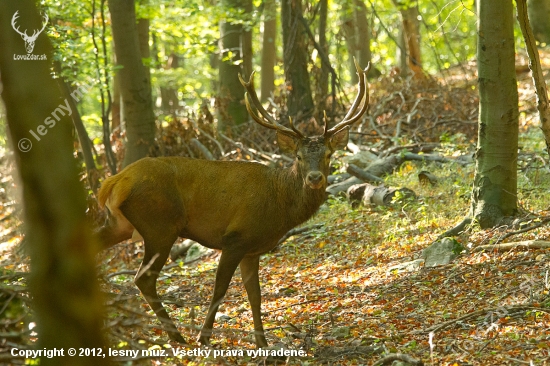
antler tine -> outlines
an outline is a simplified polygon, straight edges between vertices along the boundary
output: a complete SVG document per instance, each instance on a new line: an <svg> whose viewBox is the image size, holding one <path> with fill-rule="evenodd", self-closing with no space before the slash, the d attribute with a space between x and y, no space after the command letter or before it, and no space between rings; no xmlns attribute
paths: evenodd
<svg viewBox="0 0 550 366"><path fill-rule="evenodd" d="M304 135L294 126L293 121L291 117L289 117L289 124L292 130L293 131L294 131L299 138L304 138Z"/></svg>
<svg viewBox="0 0 550 366"><path fill-rule="evenodd" d="M48 22L49 18L47 14L44 14L43 18L44 22L43 20L43 26L41 30L38 32L40 33L44 30Z"/></svg>
<svg viewBox="0 0 550 366"><path fill-rule="evenodd" d="M371 66L370 62L364 70L361 69L354 57L354 60L359 78L359 89L358 94L348 113L346 115L342 121L332 128L325 131L325 136L330 136L342 129L358 121L364 114L367 110L369 105L369 95L367 79L367 74ZM357 109L363 100L364 98L365 100L360 110L356 113Z"/></svg>
<svg viewBox="0 0 550 366"><path fill-rule="evenodd" d="M26 29L24 33L23 33L19 30L19 26L16 25L16 20L19 18L18 9L14 14L12 18L11 24L13 29L19 34L22 36L26 36Z"/></svg>
<svg viewBox="0 0 550 366"><path fill-rule="evenodd" d="M278 123L265 109L262 105L257 96L254 85L254 78L255 70L251 74L248 82L245 81L240 74L238 76L241 83L245 88L247 92L245 94L245 103L247 110L251 116L256 122L265 127L276 130L286 135L298 138L302 138L303 136L299 131L295 129L291 122L292 130ZM259 115L252 110L250 100L251 99L252 103L256 108L259 113Z"/></svg>

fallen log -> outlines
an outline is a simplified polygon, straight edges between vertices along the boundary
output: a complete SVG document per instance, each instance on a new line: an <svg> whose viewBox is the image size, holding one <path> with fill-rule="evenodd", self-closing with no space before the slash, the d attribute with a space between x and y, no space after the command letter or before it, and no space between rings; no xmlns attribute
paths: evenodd
<svg viewBox="0 0 550 366"><path fill-rule="evenodd" d="M407 188L386 187L382 185L380 186L375 186L368 183L362 183L350 187L347 192L348 201L352 204L352 207L356 207L360 204L369 205L387 206L393 203L397 195L400 195L400 200L416 199L417 196L414 191Z"/></svg>
<svg viewBox="0 0 550 366"><path fill-rule="evenodd" d="M349 164L346 170L347 172L348 173L360 179L365 182L381 182L385 181L381 178L364 170L353 164Z"/></svg>
<svg viewBox="0 0 550 366"><path fill-rule="evenodd" d="M548 241L526 240L528 241L512 242L508 243L494 244L484 245L478 246L472 249L473 252L485 251L495 251L500 252L509 251L515 249L523 250L536 249L550 249L550 242Z"/></svg>

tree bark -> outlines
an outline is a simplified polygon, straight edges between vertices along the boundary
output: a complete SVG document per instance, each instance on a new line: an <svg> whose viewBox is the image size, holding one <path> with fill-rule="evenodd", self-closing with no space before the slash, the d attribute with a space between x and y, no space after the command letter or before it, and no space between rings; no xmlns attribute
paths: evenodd
<svg viewBox="0 0 550 366"><path fill-rule="evenodd" d="M91 189L94 194L96 193L100 185L99 180L100 175L96 166L93 154L93 146L83 122L80 114L77 108L77 105L71 95L72 90L65 80L60 76L58 80L62 92L72 111L72 120L77 133L87 173L87 179Z"/></svg>
<svg viewBox="0 0 550 366"><path fill-rule="evenodd" d="M154 142L156 129L151 90L151 84L147 68L142 63L135 12L135 5L133 0L108 0L109 4L116 57L118 65L123 67L119 70L120 76L120 90L123 102L124 115L126 126L126 152L123 164L125 166L150 154L150 150L154 146Z"/></svg>
<svg viewBox="0 0 550 366"><path fill-rule="evenodd" d="M244 101L244 88L240 83L238 75L247 71L245 78L250 74L251 70L250 59L251 55L245 56L245 52L251 53L251 37L245 34L245 30L242 24L233 22L229 20L224 20L220 26L220 30L221 34L219 44L221 57L221 61L219 65L219 86L220 108L219 129L224 130L229 126L242 124L248 120L248 114ZM228 18L232 18L234 12L240 10L246 13L251 8L250 4L250 0L222 0L222 6L228 14Z"/></svg>
<svg viewBox="0 0 550 366"><path fill-rule="evenodd" d="M367 8L363 0L355 0L355 4L356 8L355 15L357 30L359 37L357 45L357 55L356 55L358 63L364 67L371 62L372 56L370 45L371 41L371 35L368 20ZM371 67L367 76L378 76L379 72L375 67ZM353 68L351 73L356 74L355 68Z"/></svg>
<svg viewBox="0 0 550 366"><path fill-rule="evenodd" d="M533 81L535 87L537 99L537 107L541 124L541 129L543 132L548 152L550 156L550 100L549 102L547 87L536 44L533 33L529 25L530 24L528 15L526 11L526 0L516 0L518 11L518 20L524 39L529 58L529 68L531 69Z"/></svg>
<svg viewBox="0 0 550 366"><path fill-rule="evenodd" d="M19 147L13 150L22 184L25 228L31 262L29 288L37 324L38 340L37 349L99 348L105 346L101 331L103 322L102 299L96 279L95 258L98 246L92 238L85 216L86 204L84 192L78 178L78 170L73 154L72 122L69 112L61 113L60 105L66 106L66 102L50 72L52 49L45 32L40 35L36 41L35 54L46 54L49 60L21 61L13 59L13 55L24 52L22 39L11 27L11 18L17 10L29 28L40 29L42 21L32 0L0 0L0 70L2 81L2 99L4 100L12 145ZM40 365L97 365L109 363L106 357L67 357L41 358Z"/></svg>
<svg viewBox="0 0 550 366"><path fill-rule="evenodd" d="M512 0L481 0L478 4L479 21L478 26L478 49L477 54L480 103L478 141L476 153L476 169L472 197L471 216L476 219L482 228L488 228L496 225L505 217L514 215L517 210L517 160L518 138L518 96L515 69L515 57L513 23L513 9Z"/></svg>
<svg viewBox="0 0 550 366"><path fill-rule="evenodd" d="M299 17L302 13L302 7L301 0L282 0L281 5L281 19L283 31L283 49L284 53L283 57L286 83L288 94L287 107L289 116L298 116L299 119L305 116L309 116L313 111L313 102L310 83L309 74L307 67L308 60L307 45L304 36L305 31Z"/></svg>
<svg viewBox="0 0 550 366"><path fill-rule="evenodd" d="M355 65L353 58L354 56L360 65L367 65L371 60L372 56L370 46L371 37L368 22L367 9L363 0L355 0L351 6L343 7L343 12L341 16L347 49L349 54L348 67L350 72L352 85L358 82ZM372 66L369 72L369 77L378 76L379 72Z"/></svg>
<svg viewBox="0 0 550 366"><path fill-rule="evenodd" d="M411 72L414 78L420 79L425 77L422 67L420 42L421 36L420 37L418 2L414 1L393 0L395 4L401 13L404 42L407 58L407 70L402 69L402 73L407 74Z"/></svg>
<svg viewBox="0 0 550 366"><path fill-rule="evenodd" d="M276 47L277 25L277 5L275 0L266 0L264 3L264 16L262 44L261 77L261 101L264 102L273 94L275 77L274 68L276 61Z"/></svg>
<svg viewBox="0 0 550 366"><path fill-rule="evenodd" d="M160 86L161 108L164 114L172 114L176 113L179 109L179 102L177 89L170 85ZM169 57L165 66L165 70L176 69L180 67L179 63L180 59L176 54L171 53Z"/></svg>
<svg viewBox="0 0 550 366"><path fill-rule="evenodd" d="M527 3L528 9L528 13L531 23L534 35L536 40L547 45L550 44L550 0L528 0Z"/></svg>
<svg viewBox="0 0 550 366"><path fill-rule="evenodd" d="M315 96L316 100L315 104L317 108L317 120L322 120L324 111L327 109L327 99L329 87L329 75L330 71L329 66L322 62L321 63L321 68L316 90L316 94ZM327 30L328 0L320 0L319 17L319 21L318 40L319 46L326 56L329 54L329 49L326 34Z"/></svg>

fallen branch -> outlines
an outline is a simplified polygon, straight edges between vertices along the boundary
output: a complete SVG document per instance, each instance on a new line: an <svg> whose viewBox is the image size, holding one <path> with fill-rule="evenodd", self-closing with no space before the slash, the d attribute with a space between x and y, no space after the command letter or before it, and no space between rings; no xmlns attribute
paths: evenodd
<svg viewBox="0 0 550 366"><path fill-rule="evenodd" d="M207 147L202 144L198 139L194 138L193 137L190 141L191 145L198 149L199 150L204 159L211 160L215 160L213 154L209 151Z"/></svg>
<svg viewBox="0 0 550 366"><path fill-rule="evenodd" d="M423 154L405 153L403 156L405 160L426 161L446 163L457 163L462 165L466 165L470 163L468 162L456 159L452 159L437 155L427 154Z"/></svg>
<svg viewBox="0 0 550 366"><path fill-rule="evenodd" d="M476 247L471 251L476 252L485 251L483 250L502 252L512 250L517 248L522 250L537 249L550 249L550 242L546 241L529 240L527 241L513 242L509 243L495 244L483 245Z"/></svg>
<svg viewBox="0 0 550 366"><path fill-rule="evenodd" d="M433 326L426 329L414 331L408 334L427 334L441 330L461 321L480 316L486 316L493 313L496 314L501 314L503 313L508 314L514 311L531 310L549 313L549 310L541 307L535 306L530 303L527 304L519 305L501 306L497 307L478 310L471 313L466 314L458 318L447 321Z"/></svg>
<svg viewBox="0 0 550 366"><path fill-rule="evenodd" d="M346 170L347 172L348 173L364 181L365 182L383 182L384 180L379 177L368 172L358 167L357 165L353 164L349 164Z"/></svg>
<svg viewBox="0 0 550 366"><path fill-rule="evenodd" d="M542 226L550 222L550 217L547 217L538 223L532 226L528 227L512 232L510 232L504 235L497 240L495 244L499 244L500 243L509 237L518 234L527 232L533 230Z"/></svg>

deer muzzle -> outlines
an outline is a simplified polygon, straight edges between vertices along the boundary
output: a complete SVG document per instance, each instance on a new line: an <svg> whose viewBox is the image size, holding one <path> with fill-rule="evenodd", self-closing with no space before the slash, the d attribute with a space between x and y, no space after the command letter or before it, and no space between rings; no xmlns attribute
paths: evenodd
<svg viewBox="0 0 550 366"><path fill-rule="evenodd" d="M319 189L323 187L325 182L325 177L323 173L319 171L312 171L307 174L306 179L306 183L310 188L315 189Z"/></svg>

